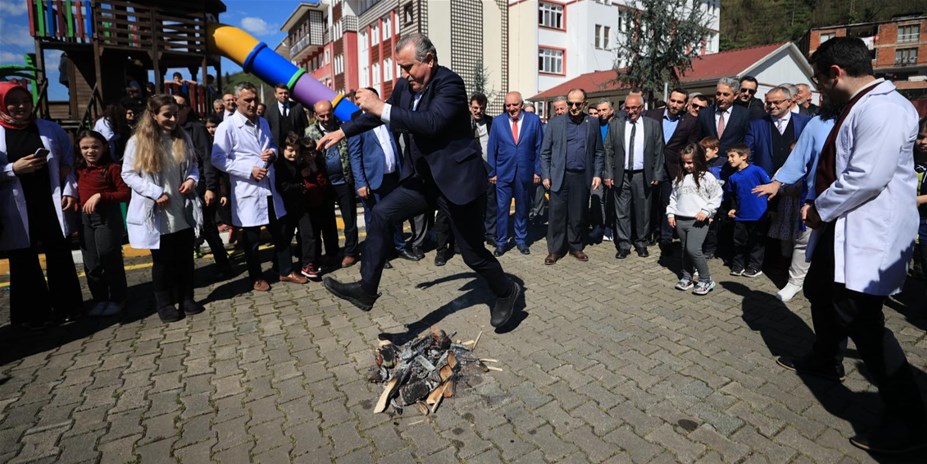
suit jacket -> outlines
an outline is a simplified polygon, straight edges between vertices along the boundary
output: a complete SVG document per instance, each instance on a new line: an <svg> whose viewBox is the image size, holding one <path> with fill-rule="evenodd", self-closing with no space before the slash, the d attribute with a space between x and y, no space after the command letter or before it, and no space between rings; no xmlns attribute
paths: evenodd
<svg viewBox="0 0 927 464"><path fill-rule="evenodd" d="M754 97L746 103L742 102L739 98L735 99L735 105L743 107L749 111L749 116L750 120L758 119L763 117L767 114L764 101Z"/></svg>
<svg viewBox="0 0 927 464"><path fill-rule="evenodd" d="M522 182L532 182L535 174L540 175L539 157L543 140L543 128L537 115L530 113L523 113L522 123L519 129L519 139L517 145L514 140L511 128L510 118L506 115L494 119L493 126L489 132L487 162L489 166L489 177L497 177L497 182L507 183L516 180Z"/></svg>
<svg viewBox="0 0 927 464"><path fill-rule="evenodd" d="M726 163L727 157L727 150L734 145L743 144L749 122L749 112L745 107L734 104L731 109L731 115L725 123L725 127L723 135L720 139L719 159ZM698 140L710 136L717 137L717 126L715 120L715 115L717 111L717 105L712 105L699 113L698 120Z"/></svg>
<svg viewBox="0 0 927 464"><path fill-rule="evenodd" d="M751 149L751 163L763 168L767 173L771 177L775 175L775 171L782 166L776 166L773 159L772 122L771 117L768 115L763 118L751 121L744 139L744 143ZM798 139L804 128L811 118L793 112L790 117L794 132L791 138L794 141Z"/></svg>
<svg viewBox="0 0 927 464"><path fill-rule="evenodd" d="M646 185L655 180L660 181L666 180L666 174L664 169L664 144L661 123L649 118L643 117L638 120L643 124L643 136L635 141L643 140L644 144L644 175ZM625 119L615 120L610 123L605 141L605 171L603 177L607 179L622 179L625 172L626 157L625 136ZM635 137L641 136L637 131Z"/></svg>
<svg viewBox="0 0 927 464"><path fill-rule="evenodd" d="M349 138L348 143L348 148L352 170L355 182L355 189L368 187L372 190L380 189L385 171L385 153L375 132L371 130ZM396 171L401 173L401 165L402 157L392 132L388 130L390 142L395 156Z"/></svg>
<svg viewBox="0 0 927 464"><path fill-rule="evenodd" d="M567 143L567 125L569 114L556 116L550 120L544 129L544 138L541 150L541 179L551 179L551 191L556 192L561 189L566 169ZM591 186L593 177L602 177L604 166L604 151L598 118L586 115L582 124L587 127L586 152L586 181Z"/></svg>
<svg viewBox="0 0 927 464"><path fill-rule="evenodd" d="M682 149L689 144L698 142L697 133L697 119L683 110L683 115L677 124L676 129L667 142L664 135L665 146L664 149L664 159L667 177L669 179L675 179L680 169L679 160L679 154ZM644 116L656 120L662 127L665 108L650 110L644 113Z"/></svg>
<svg viewBox="0 0 927 464"><path fill-rule="evenodd" d="M432 180L441 193L452 203L460 205L468 204L483 195L488 185L488 179L478 139L474 138L470 122L471 117L468 110L468 98L463 81L455 72L438 65L425 89L416 110L412 110L415 95L406 79L400 79L387 102L391 105L389 122L393 130L400 132L405 142L402 170L402 181L411 176L417 176L428 182ZM342 128L347 136L353 136L382 124L381 118L370 114L365 114L343 124Z"/></svg>
<svg viewBox="0 0 927 464"><path fill-rule="evenodd" d="M282 147L287 134L283 130L281 122L282 115L280 112L277 101L274 101L267 106L264 116L270 127L273 138L279 147ZM290 107L288 115L291 130L297 134L302 136L309 123L308 118L301 104L294 102L290 102Z"/></svg>
<svg viewBox="0 0 927 464"><path fill-rule="evenodd" d="M818 115L820 111L819 107L811 102L808 108L802 107L804 106L799 106L799 114L806 116L812 117Z"/></svg>

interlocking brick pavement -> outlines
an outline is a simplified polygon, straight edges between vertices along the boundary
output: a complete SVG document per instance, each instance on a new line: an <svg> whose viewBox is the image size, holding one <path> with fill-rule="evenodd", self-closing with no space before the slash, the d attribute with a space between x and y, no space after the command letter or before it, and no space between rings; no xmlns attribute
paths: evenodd
<svg viewBox="0 0 927 464"><path fill-rule="evenodd" d="M491 293L455 255L444 268L432 266L433 253L418 263L396 260L384 274L381 299L369 314L333 298L319 285L276 284L268 294L251 294L239 260L240 275L227 282L208 282L205 271L198 273L196 297L206 302L207 312L164 326L152 310L148 268L129 270L132 307L120 318L87 320L39 334L14 333L7 324L0 331L0 462L203 462L472 463L604 462L615 463L686 462L854 463L878 460L848 444L847 437L876 423L880 407L874 387L867 380L853 349L845 363L850 377L843 384L800 378L775 366L777 355L804 353L812 341L808 303L800 297L786 306L774 299L775 286L768 276L753 280L728 276L718 259L709 262L719 287L705 298L673 290L679 256L617 259L609 243L587 247L588 264L567 257L553 266L542 265L546 242L539 240L528 257L512 251L500 258L506 270L525 284L524 312L514 329L497 333L488 324ZM435 416L423 417L412 407L403 415L371 414L381 388L366 381L378 332L420 332L433 325L457 333L456 338L471 339L483 332L476 353L498 360L503 372L471 373ZM899 338L927 396L924 282L912 281L904 294L886 305L887 324ZM0 323L8 321L8 291L0 295ZM357 266L335 272L336 277L352 281L359 275ZM909 456L897 462L924 462L927 456ZM196 261L203 271L213 270L207 259Z"/></svg>

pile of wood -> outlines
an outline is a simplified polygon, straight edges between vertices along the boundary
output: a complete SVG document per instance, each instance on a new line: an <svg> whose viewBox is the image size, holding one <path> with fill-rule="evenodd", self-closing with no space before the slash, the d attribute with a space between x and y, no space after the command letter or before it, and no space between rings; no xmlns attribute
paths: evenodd
<svg viewBox="0 0 927 464"><path fill-rule="evenodd" d="M377 366L370 376L370 381L384 384L384 389L374 409L375 413L385 412L390 405L399 414L403 413L403 408L414 405L425 415L436 412L443 398L451 398L456 392L456 387L462 364L477 363L485 370L490 370L477 358L472 353L479 339L467 342L455 342L442 330L435 330L398 347L390 341L382 340L375 352Z"/></svg>

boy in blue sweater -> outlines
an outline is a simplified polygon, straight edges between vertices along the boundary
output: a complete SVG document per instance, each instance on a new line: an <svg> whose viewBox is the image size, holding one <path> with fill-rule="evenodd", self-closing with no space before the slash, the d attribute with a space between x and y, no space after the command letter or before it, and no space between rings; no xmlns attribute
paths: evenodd
<svg viewBox="0 0 927 464"><path fill-rule="evenodd" d="M752 193L753 188L770 182L769 176L762 168L749 164L750 150L746 145L736 145L727 150L728 162L734 171L728 178L725 186L731 206L727 216L734 219L734 255L731 265L731 275L748 277L752 278L762 275L763 258L765 253L766 218L767 200Z"/></svg>

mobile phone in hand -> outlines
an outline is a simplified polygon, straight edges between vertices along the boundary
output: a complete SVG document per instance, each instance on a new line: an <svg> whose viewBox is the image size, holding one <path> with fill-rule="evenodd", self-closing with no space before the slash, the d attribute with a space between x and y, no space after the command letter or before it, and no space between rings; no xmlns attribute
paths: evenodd
<svg viewBox="0 0 927 464"><path fill-rule="evenodd" d="M34 154L35 157L40 158L47 158L47 157L50 153L48 149L44 148L38 148Z"/></svg>

